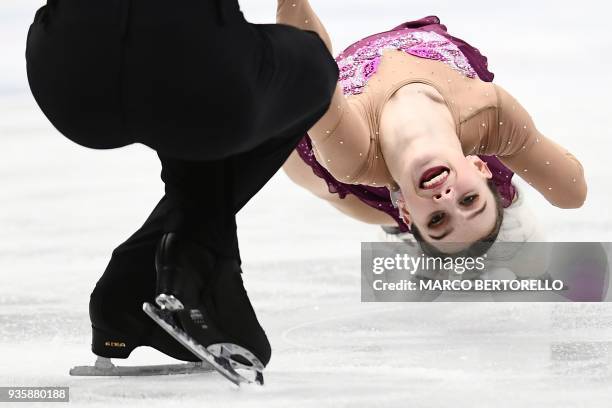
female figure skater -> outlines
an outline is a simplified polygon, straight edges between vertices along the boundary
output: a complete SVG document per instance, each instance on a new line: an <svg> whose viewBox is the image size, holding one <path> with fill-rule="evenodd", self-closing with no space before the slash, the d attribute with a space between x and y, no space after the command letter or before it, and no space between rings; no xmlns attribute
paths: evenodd
<svg viewBox="0 0 612 408"><path fill-rule="evenodd" d="M197 361L204 355L233 382L243 381L230 367L239 362L259 372L270 359L270 346L252 308L242 283L235 219L235 215L281 166L306 131L313 126L328 108L338 75L336 63L317 34L282 25L253 25L246 21L236 0L211 0L168 2L157 0L112 0L93 2L74 0L50 0L37 12L29 31L26 54L29 83L35 99L52 124L69 139L89 148L108 149L141 142L155 150L161 159L165 195L140 230L115 250L108 266L91 295L92 351L100 357L126 358L137 346L148 345L180 360ZM160 327L175 335L181 331L202 347L187 350ZM149 308L159 326L142 312L143 303L155 300L162 309Z"/></svg>
<svg viewBox="0 0 612 408"><path fill-rule="evenodd" d="M511 205L516 196L511 180L514 172L543 194L550 203L561 208L578 208L584 203L587 189L582 166L574 156L539 132L525 109L502 87L491 83L494 75L487 70L487 59L465 42L448 34L436 16L403 24L390 31L370 36L352 45L338 56L337 61L341 74L330 109L303 139L285 164L284 169L295 182L330 201L344 212L363 221L385 225L394 220L401 231L410 231L428 254L485 251L495 241L502 223L503 208ZM279 1L277 22L314 30L322 37L331 51L330 37L306 0ZM330 199L330 193L337 193L339 198Z"/></svg>

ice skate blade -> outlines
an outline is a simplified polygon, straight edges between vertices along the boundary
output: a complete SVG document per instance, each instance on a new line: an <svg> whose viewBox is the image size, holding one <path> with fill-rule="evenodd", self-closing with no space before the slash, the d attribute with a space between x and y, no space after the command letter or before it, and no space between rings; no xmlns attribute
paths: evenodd
<svg viewBox="0 0 612 408"><path fill-rule="evenodd" d="M241 346L231 343L220 343L207 346L207 350L216 356L220 356L226 358L230 363L234 370L245 370L254 376L251 382L256 382L263 386L263 375L264 365L253 353ZM249 362L247 365L236 360L234 356L239 356Z"/></svg>
<svg viewBox="0 0 612 408"><path fill-rule="evenodd" d="M152 365L138 366L117 366L113 364L109 358L98 357L94 366L76 366L70 369L69 374L73 376L147 376L186 374L208 373L214 370L207 363L201 362L195 362L179 364Z"/></svg>
<svg viewBox="0 0 612 408"><path fill-rule="evenodd" d="M256 376L255 381L250 380L237 373L232 366L230 359L222 356L216 356L209 351L203 346L197 342L190 336L182 330L176 327L166 319L164 311L158 309L146 301L143 305L143 311L159 325L163 329L186 348L204 361L209 364L222 375L237 386L239 386L243 383L252 383L263 384L263 373Z"/></svg>

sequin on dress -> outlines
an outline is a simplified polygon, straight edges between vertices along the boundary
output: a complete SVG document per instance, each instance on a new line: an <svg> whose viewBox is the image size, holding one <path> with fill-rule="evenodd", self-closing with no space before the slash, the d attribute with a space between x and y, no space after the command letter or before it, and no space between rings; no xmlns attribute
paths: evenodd
<svg viewBox="0 0 612 408"><path fill-rule="evenodd" d="M372 35L352 44L336 58L340 71L339 81L345 95L357 95L361 93L370 78L375 74L385 50L400 50L415 56L441 61L466 76L472 78L476 76L485 81L492 81L494 76L488 69L487 58L474 48L462 40L448 35L445 28L436 16L430 16L419 20L407 22L387 32ZM315 158L310 137L306 135L295 148L303 161L311 167L314 174L321 178L327 183L329 191L343 198L348 194L352 194L369 206L386 213L394 219L402 232L408 232L409 228L400 217L397 209L392 203L389 191L386 187L378 187L343 183L335 178ZM504 207L508 207L512 202L516 191L511 182L514 173L506 167L494 156L480 156L492 168L493 180L500 193Z"/></svg>
<svg viewBox="0 0 612 408"><path fill-rule="evenodd" d="M353 53L349 54L342 54L336 59L340 72L339 80L345 95L360 95L368 81L376 72L384 52L388 50L396 50L405 52L418 57L441 61L460 73L471 78L477 77L477 73L470 65L468 60L458 47L449 40L435 32L423 31L410 31L404 29L391 32L367 42Z"/></svg>
<svg viewBox="0 0 612 408"><path fill-rule="evenodd" d="M540 133L526 109L501 86L491 83L494 76L488 69L487 58L463 40L449 35L437 17L432 16L405 23L389 31L368 37L348 47L337 59L341 71L339 85L329 110L296 147L299 155L315 174L325 180L331 192L343 198L348 194L353 194L364 203L393 217L402 231L408 230L391 201L389 190L394 181L388 170L383 156L379 138L382 107L393 93L409 83L424 83L435 88L442 96L454 120L464 154L476 154L487 163L493 175L492 179L500 193L503 206L508 207L512 202L516 192L512 184L513 169L520 173L521 178L538 190L552 204L561 208L576 208L582 205L586 196L586 183L581 163L568 151Z"/></svg>

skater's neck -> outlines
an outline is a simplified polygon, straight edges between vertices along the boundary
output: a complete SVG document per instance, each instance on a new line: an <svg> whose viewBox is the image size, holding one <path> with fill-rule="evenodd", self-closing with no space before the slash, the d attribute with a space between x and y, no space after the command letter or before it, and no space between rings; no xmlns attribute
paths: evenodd
<svg viewBox="0 0 612 408"><path fill-rule="evenodd" d="M426 155L443 157L449 155L454 156L463 155L462 147L457 135L453 117L437 91L432 92L428 87L417 87L413 89L402 88L394 95L384 107L381 119L381 127L380 144L389 172L397 184L402 185L402 178L408 177L415 160L424 159Z"/></svg>

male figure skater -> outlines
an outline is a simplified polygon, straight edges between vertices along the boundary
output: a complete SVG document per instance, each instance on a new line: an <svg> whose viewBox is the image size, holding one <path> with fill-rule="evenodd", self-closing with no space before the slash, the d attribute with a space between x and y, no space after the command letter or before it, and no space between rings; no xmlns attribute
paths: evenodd
<svg viewBox="0 0 612 408"><path fill-rule="evenodd" d="M143 226L115 250L107 268L91 295L92 349L96 355L108 358L126 358L137 346L148 345L183 361L206 360L236 384L244 380L233 368L252 368L261 383L261 372L271 356L270 344L256 317L242 283L235 215L281 166L305 133L327 111L338 77L337 66L320 38L314 33L283 25L255 25L246 21L236 0L208 0L168 2L157 0L49 0L36 14L28 36L26 56L29 84L36 101L51 123L69 139L88 148L109 149L140 142L154 149L161 160L165 194ZM142 309L144 301L158 304L147 306L148 319Z"/></svg>

